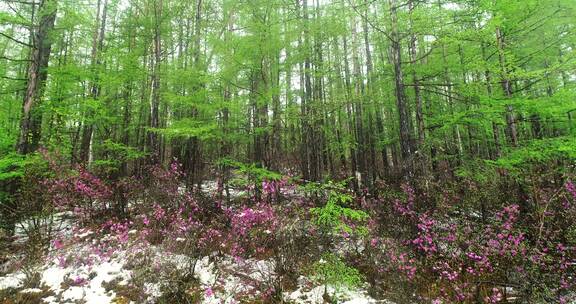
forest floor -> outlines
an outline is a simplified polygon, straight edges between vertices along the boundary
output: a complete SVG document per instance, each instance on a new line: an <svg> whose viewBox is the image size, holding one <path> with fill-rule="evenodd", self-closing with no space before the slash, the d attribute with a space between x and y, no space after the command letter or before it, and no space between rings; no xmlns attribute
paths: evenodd
<svg viewBox="0 0 576 304"><path fill-rule="evenodd" d="M94 304L117 303L180 303L177 295L166 296L172 292L177 293L179 273L192 272L194 283L185 291L198 303L214 304L237 303L236 295L257 294L261 292L254 287L269 281L275 275L272 261L255 259L241 260L228 256L203 256L192 260L189 256L171 253L161 246L142 245L137 237L142 231L130 230L124 234L125 241L121 243L115 242L114 235L100 233L97 227L89 228L80 225L71 213L61 213L54 216L49 224L53 234L60 237L51 242L49 251L31 264L26 258L36 249L30 247L28 228L37 223L32 220L19 223L14 237L8 242L4 242L0 281L0 302L5 303L79 303ZM350 304L385 303L392 302L371 298L365 289L319 285L310 278L300 276L297 281L297 285L281 293L285 303L325 303L325 292L331 295L331 302ZM155 274L154 269L161 271L163 275ZM212 190L209 185L205 191Z"/></svg>

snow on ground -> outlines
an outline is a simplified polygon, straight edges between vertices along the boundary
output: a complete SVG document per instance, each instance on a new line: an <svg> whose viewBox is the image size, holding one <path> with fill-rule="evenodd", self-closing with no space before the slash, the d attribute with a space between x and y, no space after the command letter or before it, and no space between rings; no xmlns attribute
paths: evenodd
<svg viewBox="0 0 576 304"><path fill-rule="evenodd" d="M39 227L52 229L54 240L50 253L43 264L25 273L21 270L0 276L0 290L15 289L20 293L37 294L45 294L43 301L48 304L65 303L107 304L116 302L118 296L109 283L113 282L115 286L126 286L134 282L133 260L144 258L164 266L171 265L181 272L190 269L191 261L187 255L174 254L155 246L143 246L138 240L139 231L133 230L128 232L132 241L128 244L112 248L114 253L108 254L97 247L113 240L109 235L101 237L92 230L74 228L71 213L60 213L38 221L25 221L17 225L16 242L21 244L27 242L27 231ZM237 260L230 256L220 257L206 256L199 259L194 265L194 273L203 297L202 304L228 304L237 303L236 295L250 293L263 282L275 276L273 261L252 259L244 260ZM325 289L338 303L355 304L390 303L375 300L362 290L353 290L315 285L305 277L300 277L296 291L286 291L283 295L285 300L295 304L317 304L324 303L323 297ZM158 275L149 282L145 282L142 288L148 303L153 303L162 296L163 284L162 277ZM35 272L40 277L39 286L24 286L28 280L26 273L30 274ZM210 192L214 191L216 184L207 184L204 189ZM233 196L240 196L246 193L231 191Z"/></svg>
<svg viewBox="0 0 576 304"><path fill-rule="evenodd" d="M87 304L100 304L113 303L117 295L113 290L106 291L104 285L113 281L120 285L128 285L132 276L132 271L126 268L130 254L126 251L118 251L109 259L97 259L94 253L90 253L91 241L86 241L65 249L67 253L85 257L94 262L83 265L62 265L62 252L58 255L51 255L52 259L36 269L41 279L41 286L20 290L21 293L41 293L43 288L47 288L54 293L42 300L48 304L83 302ZM234 298L235 294L249 292L252 287L245 284L247 280L259 281L273 276L273 264L269 261L252 259L238 262L231 257L226 257L216 265L207 255L195 263L195 274L205 294L202 304L220 304L237 303ZM322 296L324 292L324 286L310 286L310 282L302 277L298 289L284 294L285 299L297 304L318 304L323 303ZM329 293L338 295L339 303L354 304L361 304L380 303L369 297L363 291L342 289L337 290L332 287L328 287ZM188 267L189 257L163 252L158 248L149 248L146 254L152 254L159 261L172 263L178 268ZM27 275L21 272L17 272L0 277L0 290L11 288L22 288ZM145 283L145 292L148 296L148 302L153 303L161 294L161 282ZM211 289L218 284L224 288Z"/></svg>
<svg viewBox="0 0 576 304"><path fill-rule="evenodd" d="M325 292L339 303L346 304L361 304L384 303L392 303L385 301L378 301L369 296L364 290L358 289L354 290L344 287L336 288L330 285L326 286L322 285L309 287L310 283L307 278L301 276L298 280L298 288L294 291L284 293L284 299L293 303L304 304L321 304L325 303L324 296Z"/></svg>
<svg viewBox="0 0 576 304"><path fill-rule="evenodd" d="M47 232L49 229L51 234L57 234L62 236L71 237L73 224L71 219L74 213L69 212L61 212L52 215L39 218L38 217L22 221L16 224L14 233L15 243L25 243L28 239L28 233L37 229Z"/></svg>
<svg viewBox="0 0 576 304"><path fill-rule="evenodd" d="M25 273L20 272L16 272L16 273L7 274L6 276L2 277L0 277L0 290L4 290L10 288L18 288L22 286L23 285L23 281L26 277Z"/></svg>
<svg viewBox="0 0 576 304"><path fill-rule="evenodd" d="M36 288L28 288L21 290L20 293L31 293L29 294L38 293L42 293L43 291L42 289Z"/></svg>
<svg viewBox="0 0 576 304"><path fill-rule="evenodd" d="M237 294L251 291L253 286L246 285L246 280L250 279L256 282L266 279L273 275L272 265L269 261L252 259L243 261L237 261L228 255L216 264L212 262L209 256L206 256L196 262L194 270L195 277L199 280L200 286L204 293L204 298L201 304L221 304L236 303L234 296ZM186 269L189 262L189 258L183 255L168 254L160 252L157 252L158 257L172 262L180 269ZM213 288L220 285L222 290Z"/></svg>
<svg viewBox="0 0 576 304"><path fill-rule="evenodd" d="M73 302L77 300L84 300L86 304L111 303L115 296L114 291L106 291L102 283L109 282L120 279L120 283L126 283L130 277L130 272L122 268L125 265L120 261L110 261L91 266L71 267L62 268L57 265L54 265L43 270L42 275L42 282L49 286L51 290L58 294L62 295L62 300L45 301L49 303L64 303L68 301ZM65 278L71 279L73 284L78 286L68 286L62 287Z"/></svg>
<svg viewBox="0 0 576 304"><path fill-rule="evenodd" d="M139 231L133 230L128 232L132 241L122 246L113 246L113 253L109 254L105 252L110 247L99 248L103 244L114 241L114 237L107 235L102 237L88 229L74 229L69 218L64 214L59 214L51 223L57 227L53 244L44 264L25 271L19 270L0 277L0 290L15 289L20 293L45 294L43 301L48 304L67 303L105 304L114 303L118 296L109 283L113 282L114 286L126 286L133 281L133 261L143 257L161 265L171 265L181 272L190 269L191 261L187 255L174 254L155 246L142 246L138 239ZM260 291L254 289L275 275L273 261L252 259L244 260L237 260L230 256L221 257L205 256L194 263L194 274L199 283L199 291L203 297L202 304L228 304L237 303L236 295ZM283 296L286 300L296 304L318 304L323 303L324 286L316 286L302 276L296 291L284 292ZM337 289L328 286L327 290L339 303L354 304L382 303L371 298L362 290ZM153 303L162 296L163 282L159 275L153 281L144 283L143 293L147 298L147 303ZM36 273L40 279L38 286L24 286L28 279L26 274ZM26 238L24 228L31 223L22 223L19 242Z"/></svg>
<svg viewBox="0 0 576 304"><path fill-rule="evenodd" d="M94 304L111 303L115 296L113 291L106 291L102 284L105 282L110 282L114 280L120 280L120 284L128 281L130 277L130 271L123 269L124 265L121 259L89 265L60 267L58 259L55 259L36 269L40 276L40 284L49 288L56 296L51 296L43 300L47 303L75 303L79 300L83 300L87 304ZM0 278L0 290L11 288L21 288L27 276L22 273L14 273ZM43 290L36 288L29 288L19 291L25 293L41 292Z"/></svg>
<svg viewBox="0 0 576 304"><path fill-rule="evenodd" d="M217 193L218 189L218 183L215 181L208 181L203 184L201 188L203 193L208 194L213 194ZM233 188L229 188L228 190L231 197L234 198L246 196L248 194L246 191L238 190Z"/></svg>

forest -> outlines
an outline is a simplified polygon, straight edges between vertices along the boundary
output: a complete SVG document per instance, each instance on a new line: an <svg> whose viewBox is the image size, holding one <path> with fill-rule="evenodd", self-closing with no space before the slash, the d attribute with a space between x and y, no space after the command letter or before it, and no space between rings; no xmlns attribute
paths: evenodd
<svg viewBox="0 0 576 304"><path fill-rule="evenodd" d="M576 303L576 0L0 0L0 304L70 303L102 304L154 303L252 304L487 303Z"/></svg>

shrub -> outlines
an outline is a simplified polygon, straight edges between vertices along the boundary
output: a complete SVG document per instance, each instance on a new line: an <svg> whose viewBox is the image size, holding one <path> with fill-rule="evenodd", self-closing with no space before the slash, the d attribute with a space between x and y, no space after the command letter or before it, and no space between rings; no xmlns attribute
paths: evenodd
<svg viewBox="0 0 576 304"><path fill-rule="evenodd" d="M333 287L337 293L341 287L349 287L351 288L360 286L363 282L363 278L359 271L356 269L347 265L336 254L328 253L322 256L321 260L316 263L312 266L312 278L324 286L324 293L325 297L331 297L328 294L328 286Z"/></svg>
<svg viewBox="0 0 576 304"><path fill-rule="evenodd" d="M416 197L410 187L404 186L405 200L393 200L391 207L393 214L389 217L401 217L403 221L397 223L398 230L393 233L394 238L385 238L386 232L376 225L371 226L371 240L367 247L363 269L377 264L371 283L376 284L382 280L391 280L383 275L389 271L399 271L403 276L400 289L419 295L428 301L436 300L444 303L481 302L494 303L511 296L548 302L565 300L574 286L574 278L570 275L575 260L574 243L568 242L571 225L576 218L572 203L571 185L569 181L560 189L540 190L542 199L535 222L533 215L523 213L519 204L508 204L491 213L487 220L462 212L458 212L458 204L450 208L418 211ZM379 215L379 221L385 221L385 214L374 212Z"/></svg>

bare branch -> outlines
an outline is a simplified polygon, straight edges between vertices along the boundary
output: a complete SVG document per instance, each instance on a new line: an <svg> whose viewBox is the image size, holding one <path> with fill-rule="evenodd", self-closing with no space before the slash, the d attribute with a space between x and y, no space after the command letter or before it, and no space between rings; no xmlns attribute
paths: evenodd
<svg viewBox="0 0 576 304"><path fill-rule="evenodd" d="M406 64L413 64L427 57L431 54L435 47L434 44L432 44L429 50L421 56L420 57L413 60L408 61L404 61L401 63Z"/></svg>
<svg viewBox="0 0 576 304"><path fill-rule="evenodd" d="M366 16L360 12L358 10L357 6L354 5L348 0L348 2L353 9L356 13L358 15L369 24L371 28L384 35L388 40L393 41L395 40L390 36L388 32L373 24L371 20Z"/></svg>
<svg viewBox="0 0 576 304"><path fill-rule="evenodd" d="M32 60L28 59L17 59L11 58L4 56L0 56L0 60L5 60L17 62L29 62Z"/></svg>
<svg viewBox="0 0 576 304"><path fill-rule="evenodd" d="M17 43L30 48L33 48L33 46L29 44L16 39L8 35L1 32L0 31L0 36L3 36Z"/></svg>
<svg viewBox="0 0 576 304"><path fill-rule="evenodd" d="M2 0L9 3L16 3L21 4L32 5L34 6L40 4L33 1L29 1L13 0Z"/></svg>

